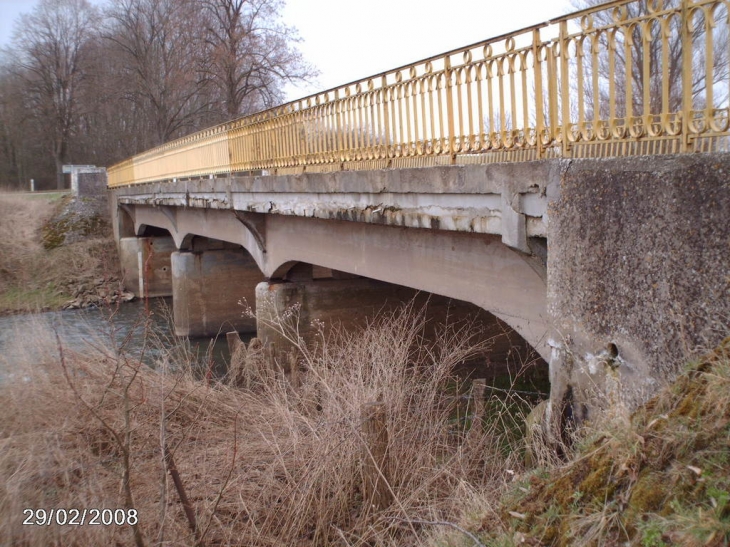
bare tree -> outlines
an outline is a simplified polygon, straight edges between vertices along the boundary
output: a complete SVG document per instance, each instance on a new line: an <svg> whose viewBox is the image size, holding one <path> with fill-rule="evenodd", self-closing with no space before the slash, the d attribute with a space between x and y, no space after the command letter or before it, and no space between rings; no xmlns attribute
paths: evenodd
<svg viewBox="0 0 730 547"><path fill-rule="evenodd" d="M104 36L116 46L123 73L125 108L137 110L149 120L154 139L153 144L160 144L183 133L199 128L210 107L210 99L207 93L207 81L200 69L202 45L199 22L200 4L191 0L114 0L108 12L109 21Z"/></svg>
<svg viewBox="0 0 730 547"><path fill-rule="evenodd" d="M226 120L276 105L283 100L282 85L287 81L303 81L314 76L316 71L304 62L301 55L294 46L297 38L295 29L281 23L279 14L283 4L280 0L201 0L205 8L206 22L205 44L207 49L204 60L205 72L221 97L220 111Z"/></svg>
<svg viewBox="0 0 730 547"><path fill-rule="evenodd" d="M78 94L85 81L85 62L98 20L98 10L85 0L42 0L33 12L20 18L16 24L12 45L12 52L15 58L13 73L23 81L25 102L23 106L45 129L43 135L55 163L57 187L63 188L62 166L68 159L69 144L79 112Z"/></svg>
<svg viewBox="0 0 730 547"><path fill-rule="evenodd" d="M666 38L662 35L663 29L658 18L648 22L648 26L624 24L621 31L613 36L613 44L609 43L610 35L606 33L599 34L600 52L597 67L586 66L587 102L594 108L590 81L592 70L597 70L600 78L598 115L605 120L609 117L608 81L612 78L615 86L615 101L618 116L627 116L626 91L631 84L631 115L657 114L663 112L680 112L683 107L683 67L685 63L680 18L669 19ZM725 96L719 97L713 93L717 83L728 79L730 64L728 26L723 22L705 21L695 15L689 36L692 49L689 53L691 81L691 95L695 108L705 108L708 97L714 97L714 103L727 101L727 89L723 90ZM625 17L627 21L646 19L651 15L647 0L624 3ZM622 25L613 19L616 14L613 9L593 12L593 25L598 28ZM571 0L571 4L577 9L593 8L604 4L608 0ZM712 74L706 72L708 50L703 47L708 32L712 33ZM653 6L678 9L681 5L681 0L666 0L662 2L651 2ZM645 85L649 86L649 104L644 104ZM612 73L610 69L609 51L613 51L614 68ZM646 67L650 75L647 83L644 76ZM589 48L591 44L587 40L584 47ZM668 94L664 98L665 87Z"/></svg>

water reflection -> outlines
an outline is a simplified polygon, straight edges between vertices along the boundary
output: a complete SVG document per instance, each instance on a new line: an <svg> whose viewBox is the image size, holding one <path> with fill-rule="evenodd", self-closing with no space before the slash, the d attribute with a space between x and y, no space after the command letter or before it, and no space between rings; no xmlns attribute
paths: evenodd
<svg viewBox="0 0 730 547"><path fill-rule="evenodd" d="M0 317L0 379L12 372L14 363L22 362L31 363L51 362L58 359L58 346L54 332L58 334L62 346L70 351L86 353L113 352L123 351L127 355L154 367L166 352L172 355L170 366L174 367L179 359L191 359L195 368L202 374L220 375L224 373L229 356L224 334L216 338L180 339L171 332L171 299L150 299L147 307L143 301L130 302L113 309L97 308Z"/></svg>

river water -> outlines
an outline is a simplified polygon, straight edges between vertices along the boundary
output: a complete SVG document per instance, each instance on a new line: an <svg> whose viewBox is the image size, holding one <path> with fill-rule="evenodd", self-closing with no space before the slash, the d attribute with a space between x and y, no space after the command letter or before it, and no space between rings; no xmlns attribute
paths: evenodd
<svg viewBox="0 0 730 547"><path fill-rule="evenodd" d="M56 332L63 348L77 352L97 352L102 348L107 352L115 353L121 350L132 358L140 359L151 366L155 367L164 354L172 354L190 362L202 374L211 369L216 376L224 373L229 356L225 335L216 338L182 339L173 335L171 327L171 299L150 299L146 306L142 299L123 304L117 309L93 308L0 317L0 382L5 376L13 374L14 364L21 360L31 364L58 359L59 352Z"/></svg>

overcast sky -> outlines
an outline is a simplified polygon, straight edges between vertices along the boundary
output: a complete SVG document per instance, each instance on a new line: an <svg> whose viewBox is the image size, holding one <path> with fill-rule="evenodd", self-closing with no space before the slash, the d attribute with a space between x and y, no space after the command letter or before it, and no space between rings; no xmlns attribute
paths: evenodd
<svg viewBox="0 0 730 547"><path fill-rule="evenodd" d="M286 23L297 28L302 41L299 46L306 59L322 72L317 83L307 87L287 88L289 99L297 98L419 60L440 53L547 20L571 11L569 0L460 0L453 2L442 0L289 0L282 15ZM31 11L37 0L0 0L0 45L7 45L12 34L13 25L19 13Z"/></svg>

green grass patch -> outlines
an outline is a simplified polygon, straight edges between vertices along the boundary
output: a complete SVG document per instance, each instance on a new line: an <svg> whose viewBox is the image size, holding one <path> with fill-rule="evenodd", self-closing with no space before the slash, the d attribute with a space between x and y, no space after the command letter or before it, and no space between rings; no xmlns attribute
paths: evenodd
<svg viewBox="0 0 730 547"><path fill-rule="evenodd" d="M29 313L50 310L59 308L72 297L59 289L53 284L44 287L36 288L31 288L11 287L4 292L0 293L0 315L5 315L19 313Z"/></svg>

